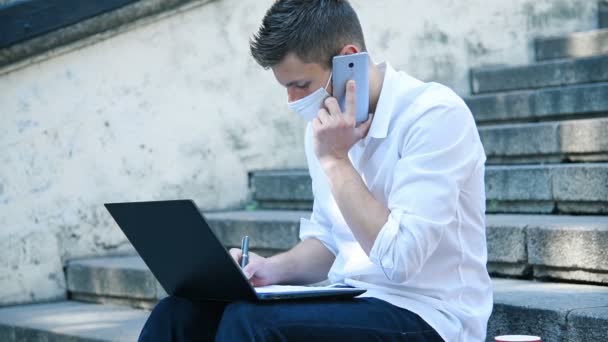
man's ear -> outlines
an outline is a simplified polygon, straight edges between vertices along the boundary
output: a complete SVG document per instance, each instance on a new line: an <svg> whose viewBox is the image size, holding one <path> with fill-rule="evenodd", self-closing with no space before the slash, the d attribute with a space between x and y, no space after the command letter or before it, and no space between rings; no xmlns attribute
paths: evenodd
<svg viewBox="0 0 608 342"><path fill-rule="evenodd" d="M339 55L347 55L359 53L361 51L359 47L353 44L348 44L343 47L340 52Z"/></svg>

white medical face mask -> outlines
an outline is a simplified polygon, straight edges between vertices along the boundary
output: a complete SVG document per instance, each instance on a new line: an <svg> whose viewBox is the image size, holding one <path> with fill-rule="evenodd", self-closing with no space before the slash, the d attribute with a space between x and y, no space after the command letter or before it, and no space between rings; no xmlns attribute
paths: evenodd
<svg viewBox="0 0 608 342"><path fill-rule="evenodd" d="M330 76L325 87L321 88L310 94L305 97L293 102L287 102L290 109L296 112L296 113L307 121L311 121L317 116L318 112L321 108L325 99L331 95L326 90L329 85L332 75L330 72Z"/></svg>

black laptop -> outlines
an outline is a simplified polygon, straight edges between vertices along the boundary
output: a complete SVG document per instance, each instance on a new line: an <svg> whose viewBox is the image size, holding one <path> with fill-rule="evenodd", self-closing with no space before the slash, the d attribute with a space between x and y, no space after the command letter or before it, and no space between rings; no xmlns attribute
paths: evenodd
<svg viewBox="0 0 608 342"><path fill-rule="evenodd" d="M237 264L217 238L192 200L115 203L107 203L105 206L141 257L168 294L196 300L234 301L241 300L255 301L312 298L351 298L365 292L364 289L343 286L311 287L274 286L254 288L247 279Z"/></svg>

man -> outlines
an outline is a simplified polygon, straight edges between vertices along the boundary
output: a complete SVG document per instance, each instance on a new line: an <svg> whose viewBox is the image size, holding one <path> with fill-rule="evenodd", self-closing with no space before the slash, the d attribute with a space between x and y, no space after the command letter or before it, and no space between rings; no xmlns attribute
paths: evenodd
<svg viewBox="0 0 608 342"><path fill-rule="evenodd" d="M278 0L268 11L259 30L250 43L252 55L261 66L272 69L277 81L287 89L289 105L305 118L314 117L307 127L305 146L314 195L313 213L310 220L301 220L300 243L288 252L267 258L250 253L250 262L243 270L255 286L274 284L311 284L328 278L333 283L344 283L367 289L365 294L350 301L315 301L264 303L196 303L171 296L157 304L139 339L170 340L216 339L225 341L264 340L456 341L483 341L492 305L491 284L486 268L484 168L485 156L471 113L461 99L449 89L438 84L422 82L392 68L389 64L369 64L369 119L356 126L354 110L356 103L354 82L347 83L345 111L341 111L335 98L325 96L325 91L331 94L331 63L334 56L367 51L357 15L346 0ZM239 249L231 249L231 254L238 262L242 254Z"/></svg>

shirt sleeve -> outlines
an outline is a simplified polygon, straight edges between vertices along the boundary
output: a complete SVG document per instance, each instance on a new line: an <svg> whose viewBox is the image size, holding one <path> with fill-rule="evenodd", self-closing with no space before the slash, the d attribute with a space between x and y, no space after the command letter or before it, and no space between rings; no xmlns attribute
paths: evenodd
<svg viewBox="0 0 608 342"><path fill-rule="evenodd" d="M312 181L312 190L314 199L313 206L313 210L310 219L301 218L299 236L301 240L311 238L315 238L324 244L327 249L335 255L337 255L337 247L332 234L331 229L332 225L326 209L322 206L317 198L319 182L324 182L324 176L313 150L312 133L312 128L310 122L307 126L305 136L305 149L309 171Z"/></svg>
<svg viewBox="0 0 608 342"><path fill-rule="evenodd" d="M390 213L387 221L381 229L370 251L370 261L381 267L388 280L396 282L403 282L419 272L429 257L436 249L447 227L458 219L458 200L462 186L477 165L485 161L485 156L474 121L467 107L463 104L441 104L425 109L400 140L400 156L393 172L393 181L388 198L388 206Z"/></svg>

